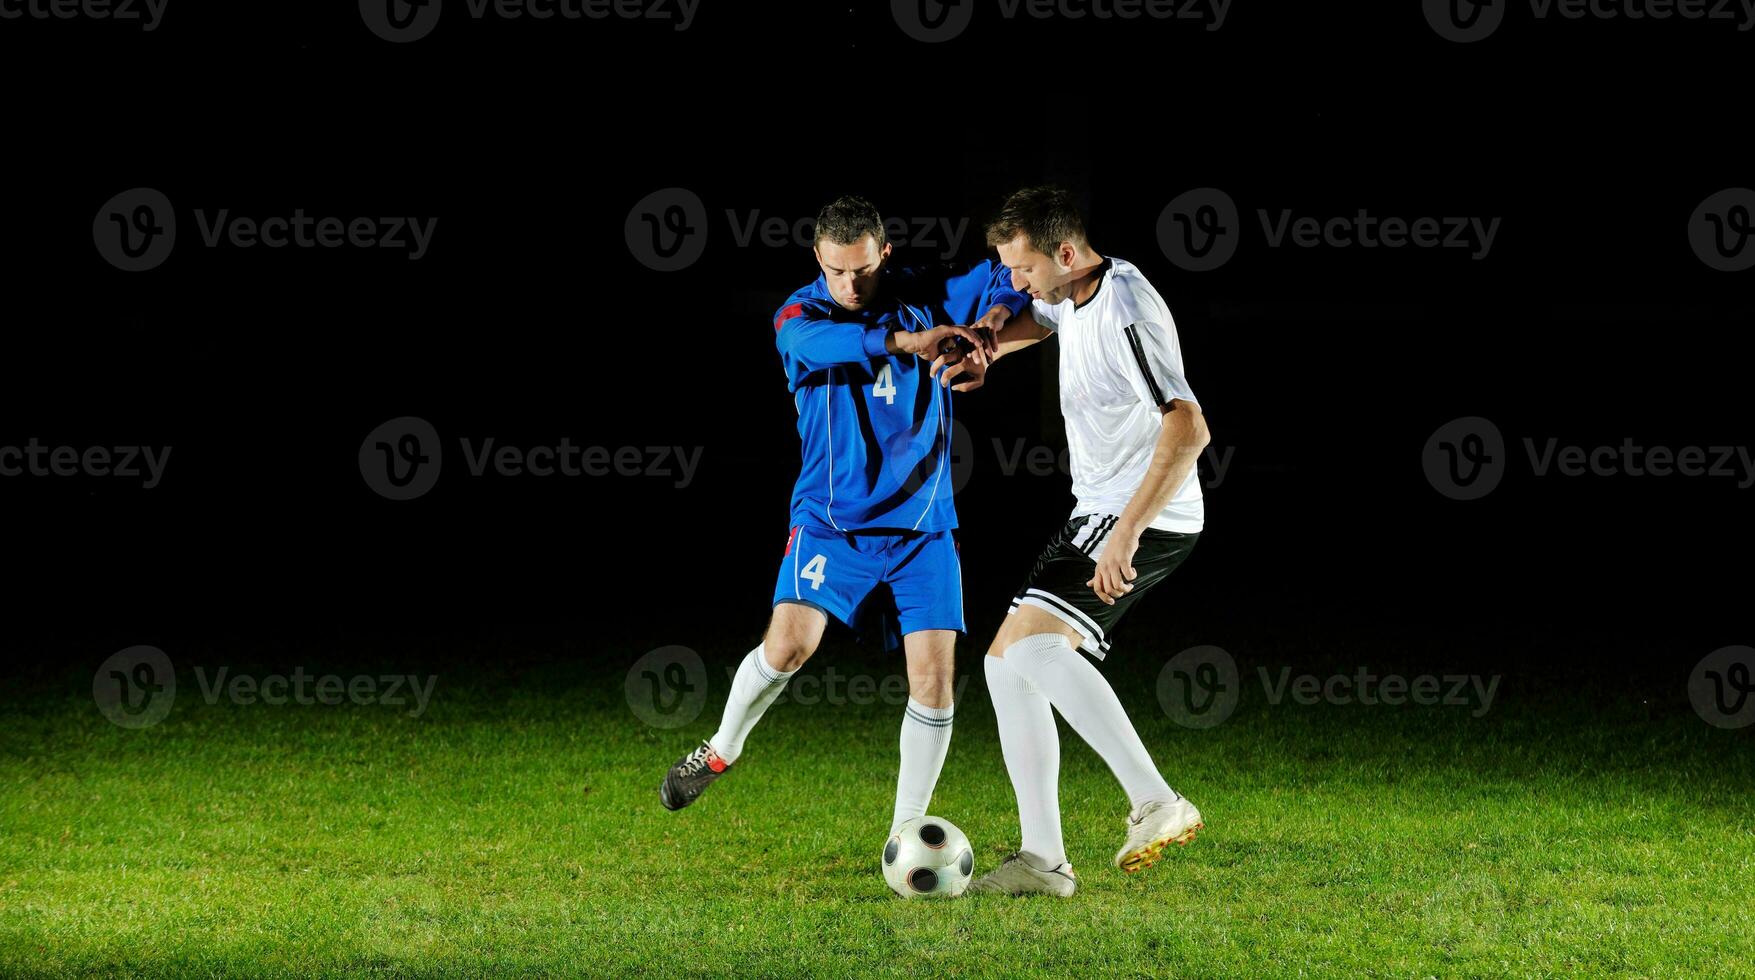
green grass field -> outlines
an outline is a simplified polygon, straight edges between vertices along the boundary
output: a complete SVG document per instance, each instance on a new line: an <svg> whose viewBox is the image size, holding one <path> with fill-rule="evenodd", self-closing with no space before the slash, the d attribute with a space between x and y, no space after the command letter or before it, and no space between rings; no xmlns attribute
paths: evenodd
<svg viewBox="0 0 1755 980"><path fill-rule="evenodd" d="M672 732L639 724L624 700L621 671L549 658L517 669L441 668L431 707L417 719L388 707L203 704L183 663L176 711L152 729L118 729L94 709L88 672L12 694L0 745L0 975L439 975L1396 975L1748 975L1755 967L1755 822L1749 733L1713 730L1683 708L1644 715L1611 705L1523 697L1511 686L1484 718L1459 709L1244 704L1228 723L1206 732L1180 728L1113 662L1110 671L1171 783L1201 805L1209 824L1196 842L1136 879L1108 866L1127 804L1102 763L1062 726L1065 830L1082 889L1072 901L973 896L947 902L905 902L890 896L877 870L892 797L899 707L778 704L751 739L741 766L683 813L664 812L654 790L666 766L710 730L725 693L721 672L701 720ZM1016 846L1016 816L980 676L968 684L933 811L960 824L975 844L979 874ZM883 669L830 647L807 669Z"/></svg>

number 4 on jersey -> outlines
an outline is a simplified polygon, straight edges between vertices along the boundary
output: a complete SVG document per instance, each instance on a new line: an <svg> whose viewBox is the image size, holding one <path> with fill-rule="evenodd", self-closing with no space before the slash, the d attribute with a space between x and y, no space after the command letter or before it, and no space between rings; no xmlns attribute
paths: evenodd
<svg viewBox="0 0 1755 980"><path fill-rule="evenodd" d="M871 390L872 396L885 398L887 405L893 405L897 390L893 380L891 364L885 363L881 368L876 378L876 382Z"/></svg>

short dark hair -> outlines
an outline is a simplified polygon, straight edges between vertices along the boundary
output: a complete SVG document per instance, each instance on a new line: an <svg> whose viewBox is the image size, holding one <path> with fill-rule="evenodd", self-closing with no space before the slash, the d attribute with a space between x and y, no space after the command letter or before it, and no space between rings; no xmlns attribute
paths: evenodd
<svg viewBox="0 0 1755 980"><path fill-rule="evenodd" d="M1071 194L1063 188L1049 185L1022 188L1008 197L997 216L988 224L986 236L988 246L997 247L1010 242L1022 233L1037 251L1048 254L1062 242L1070 242L1077 246L1087 242L1083 220Z"/></svg>
<svg viewBox="0 0 1755 980"><path fill-rule="evenodd" d="M820 244L825 238L836 245L852 245L868 234L872 236L880 250L886 241L883 221L877 209L868 201L855 195L843 195L823 207L816 217L814 244Z"/></svg>

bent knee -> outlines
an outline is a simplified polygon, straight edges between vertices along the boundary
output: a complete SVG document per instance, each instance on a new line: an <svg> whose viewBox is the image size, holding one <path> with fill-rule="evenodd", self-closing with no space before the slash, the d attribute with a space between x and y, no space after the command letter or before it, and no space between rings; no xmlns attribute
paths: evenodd
<svg viewBox="0 0 1755 980"><path fill-rule="evenodd" d="M797 670L812 656L821 639L825 624L822 613L807 607L789 605L778 607L763 640L763 648L768 665L777 671L790 672Z"/></svg>
<svg viewBox="0 0 1755 980"><path fill-rule="evenodd" d="M797 637L777 636L765 640L763 648L768 665L775 670L789 673L800 669L814 652L814 645Z"/></svg>

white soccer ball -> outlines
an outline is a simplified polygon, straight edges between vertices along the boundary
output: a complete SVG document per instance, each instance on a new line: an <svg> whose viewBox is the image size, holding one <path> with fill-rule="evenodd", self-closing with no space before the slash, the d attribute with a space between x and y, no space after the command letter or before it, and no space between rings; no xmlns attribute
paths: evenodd
<svg viewBox="0 0 1755 980"><path fill-rule="evenodd" d="M897 894L905 898L954 897L961 895L971 881L973 870L973 852L966 835L952 823L939 817L928 815L905 821L885 844L882 857L882 870L886 881Z"/></svg>

